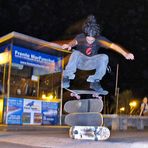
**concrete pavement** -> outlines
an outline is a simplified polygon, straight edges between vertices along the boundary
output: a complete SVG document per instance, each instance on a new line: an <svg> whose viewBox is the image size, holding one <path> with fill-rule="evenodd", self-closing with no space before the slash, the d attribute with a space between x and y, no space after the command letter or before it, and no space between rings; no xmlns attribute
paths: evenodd
<svg viewBox="0 0 148 148"><path fill-rule="evenodd" d="M147 148L148 146L148 131L139 131L135 130L125 131L111 131L111 137L106 141L98 141L78 140L74 140L70 138L69 139L68 130L69 129L65 130L57 130L51 129L53 130L43 131L0 131L0 148L1 148L2 145L7 145L8 147L6 148L9 148L9 144L11 144L12 142L11 148L15 148L20 146L20 148L24 148L26 145L26 148L36 147L36 148L40 147L45 148L95 148L99 147L100 148L133 148Z"/></svg>

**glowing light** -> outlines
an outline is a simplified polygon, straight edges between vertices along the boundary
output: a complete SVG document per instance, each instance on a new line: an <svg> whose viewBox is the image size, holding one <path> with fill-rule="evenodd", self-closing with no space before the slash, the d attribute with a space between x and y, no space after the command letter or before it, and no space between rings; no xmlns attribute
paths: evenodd
<svg viewBox="0 0 148 148"><path fill-rule="evenodd" d="M137 102L135 101L133 101L129 103L130 107L136 107L137 106Z"/></svg>
<svg viewBox="0 0 148 148"><path fill-rule="evenodd" d="M44 93L42 96L42 99L46 99L46 95Z"/></svg>
<svg viewBox="0 0 148 148"><path fill-rule="evenodd" d="M48 93L47 97L45 94L42 94L42 99L46 100L44 101L55 102L60 102L60 99L59 99L51 93Z"/></svg>
<svg viewBox="0 0 148 148"><path fill-rule="evenodd" d="M9 62L10 60L11 55L9 51L5 51L7 52L0 53L0 64L4 64Z"/></svg>
<svg viewBox="0 0 148 148"><path fill-rule="evenodd" d="M125 107L121 107L120 110L121 111L125 111Z"/></svg>
<svg viewBox="0 0 148 148"><path fill-rule="evenodd" d="M49 95L48 98L50 100L54 99L53 98L53 95Z"/></svg>

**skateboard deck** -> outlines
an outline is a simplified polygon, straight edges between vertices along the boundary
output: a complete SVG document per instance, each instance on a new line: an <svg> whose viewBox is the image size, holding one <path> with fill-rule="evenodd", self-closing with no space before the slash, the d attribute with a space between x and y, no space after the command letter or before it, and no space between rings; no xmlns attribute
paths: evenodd
<svg viewBox="0 0 148 148"><path fill-rule="evenodd" d="M68 113L81 112L101 112L103 108L103 103L102 99L83 99L81 100L71 100L66 102L64 106L64 110Z"/></svg>
<svg viewBox="0 0 148 148"><path fill-rule="evenodd" d="M79 95L84 94L89 94L93 96L91 97L98 98L103 98L99 95L106 95L109 93L107 91L99 92L98 92L91 90L73 90L66 88L64 88L70 92L72 93L70 95L73 97L77 97L75 98L79 99L82 97Z"/></svg>
<svg viewBox="0 0 148 148"><path fill-rule="evenodd" d="M69 136L74 139L85 140L93 140L97 141L102 140L107 140L110 136L110 131L107 127L99 126L72 126L69 131Z"/></svg>
<svg viewBox="0 0 148 148"><path fill-rule="evenodd" d="M88 112L84 113L71 113L65 116L65 124L72 126L102 126L103 122L103 117L101 113L97 112Z"/></svg>

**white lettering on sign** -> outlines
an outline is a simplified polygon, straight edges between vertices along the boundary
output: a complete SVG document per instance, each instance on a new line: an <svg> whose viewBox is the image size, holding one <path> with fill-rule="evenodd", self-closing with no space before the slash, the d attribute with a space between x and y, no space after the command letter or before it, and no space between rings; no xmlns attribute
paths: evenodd
<svg viewBox="0 0 148 148"><path fill-rule="evenodd" d="M45 64L53 63L56 61L49 59L51 58L45 58L41 56L37 56L33 54L30 54L18 51L19 50L15 50L15 57L23 59L25 59L36 62L44 63Z"/></svg>
<svg viewBox="0 0 148 148"><path fill-rule="evenodd" d="M30 58L30 55L26 53L20 52L16 50L15 51L15 55L16 57L25 58Z"/></svg>

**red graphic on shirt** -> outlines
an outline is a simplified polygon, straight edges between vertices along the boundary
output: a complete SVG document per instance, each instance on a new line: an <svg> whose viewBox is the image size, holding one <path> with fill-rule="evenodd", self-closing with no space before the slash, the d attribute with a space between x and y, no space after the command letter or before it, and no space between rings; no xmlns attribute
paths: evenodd
<svg viewBox="0 0 148 148"><path fill-rule="evenodd" d="M90 55L92 52L92 48L90 47L86 49L86 55Z"/></svg>
<svg viewBox="0 0 148 148"><path fill-rule="evenodd" d="M86 55L91 55L92 53L92 46L94 45L91 44L86 45L88 46L88 47L85 52L86 52Z"/></svg>

